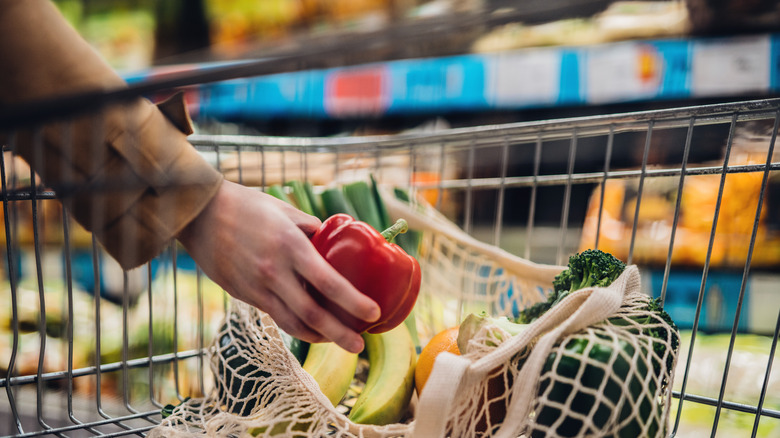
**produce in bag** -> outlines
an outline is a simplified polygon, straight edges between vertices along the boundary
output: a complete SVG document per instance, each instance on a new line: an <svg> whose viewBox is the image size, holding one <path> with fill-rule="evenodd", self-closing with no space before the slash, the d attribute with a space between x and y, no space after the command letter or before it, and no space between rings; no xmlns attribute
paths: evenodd
<svg viewBox="0 0 780 438"><path fill-rule="evenodd" d="M594 287L607 288L621 275L630 275L635 281L621 282L620 287L627 288L619 308L603 320L597 321L556 340L548 351L540 351L537 370L527 369L530 355L539 345L540 336L535 335L512 355L505 366L491 373L490 385L481 385L484 408L478 402L472 406L470 432L464 436L476 436L501 429L506 417L527 414L521 421L513 421L512 429L531 437L609 436L614 437L659 437L665 435L669 392L674 364L679 343L679 334L672 320L658 302L640 293L636 266L626 270L625 264L606 252L587 250L570 258L568 267L555 278L552 291L547 300L526 308L515 318L472 314L464 320L459 329L459 348L476 360L490 354L511 338L521 336L532 327L544 322L539 321L576 291ZM525 408L517 411L518 401L512 406L512 398L526 398ZM531 378L534 384L514 385L518 378ZM505 386L501 394L496 394L496 381L503 381ZM464 428L462 424L452 424L450 428ZM514 392L523 387L526 393Z"/></svg>
<svg viewBox="0 0 780 438"><path fill-rule="evenodd" d="M205 397L189 399L177 406L168 405L163 410L164 422L149 435L153 437L201 436L319 437L329 435L351 437L364 435L370 431L381 431L380 436L399 436L409 427L401 422L408 414L409 403L414 390L413 379L416 356L410 334L405 324L380 334L364 333L370 366L368 378L351 411L346 413L338 402L348 390L344 379L352 380L355 371L352 353L338 354L332 343L306 345L307 353L302 365L299 345L279 330L268 315L243 302L232 300L228 317L210 350L210 365L216 379L214 391Z"/></svg>

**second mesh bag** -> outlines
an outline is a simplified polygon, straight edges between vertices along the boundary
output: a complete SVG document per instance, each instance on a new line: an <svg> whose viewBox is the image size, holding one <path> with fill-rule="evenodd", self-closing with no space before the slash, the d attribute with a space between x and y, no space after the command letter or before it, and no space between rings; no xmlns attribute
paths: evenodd
<svg viewBox="0 0 780 438"><path fill-rule="evenodd" d="M414 437L458 436L531 437L661 437L666 435L671 387L679 336L674 324L658 312L650 298L641 293L639 271L632 264L609 287L583 289L572 293L519 333L513 336L498 326L487 324L472 337L463 355L442 354L437 360L418 406L414 427Z"/></svg>

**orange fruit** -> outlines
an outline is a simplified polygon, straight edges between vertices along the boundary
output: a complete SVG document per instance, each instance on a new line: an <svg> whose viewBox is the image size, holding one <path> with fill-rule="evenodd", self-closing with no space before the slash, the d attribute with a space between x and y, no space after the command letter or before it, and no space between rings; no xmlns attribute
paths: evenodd
<svg viewBox="0 0 780 438"><path fill-rule="evenodd" d="M415 384L418 395L421 394L423 388L430 375L437 356L443 352L447 352L459 355L460 353L457 342L459 327L455 326L444 330L438 333L428 342L419 355L415 371Z"/></svg>
<svg viewBox="0 0 780 438"><path fill-rule="evenodd" d="M420 395L431 372L437 356L444 351L454 354L461 355L457 343L459 327L455 326L444 330L438 333L428 342L419 355L415 371L415 383L418 396ZM507 376L495 369L489 378L487 394L489 406L487 410L483 412L482 408L478 409L481 413L474 426L474 430L482 437L489 427L492 431L501 424L506 414L506 405L508 400L503 396L507 389L505 378L509 379L507 384L511 387L511 374ZM484 401L480 397L480 406Z"/></svg>

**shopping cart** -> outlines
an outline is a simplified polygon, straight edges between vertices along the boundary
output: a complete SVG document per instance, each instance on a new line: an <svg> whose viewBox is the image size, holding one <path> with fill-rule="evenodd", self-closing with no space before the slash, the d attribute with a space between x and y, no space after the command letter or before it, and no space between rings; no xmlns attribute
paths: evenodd
<svg viewBox="0 0 780 438"><path fill-rule="evenodd" d="M602 248L641 268L646 292L662 299L682 330L683 341L674 381L670 435L776 436L780 429L780 376L775 355L780 327L780 296L777 291L780 262L780 210L778 176L780 161L774 151L780 116L780 100L755 101L382 136L331 138L285 138L224 134L217 123L191 138L192 144L230 179L260 189L294 180L311 182L316 188L374 177L384 186L404 188L434 206L445 217L482 243L539 263L565 265L568 256L584 248ZM4 144L2 186L5 248L0 314L0 434L14 436L143 435L159 423L163 406L206 393L212 385L206 350L228 305L228 296L206 278L176 243L149 264L132 271L122 271L56 201L56 194L43 186ZM201 72L118 91L68 98L4 114L0 130L13 133L15 129L132 97L234 76L290 68L286 59L219 71ZM442 324L453 324L463 315L456 310Z"/></svg>

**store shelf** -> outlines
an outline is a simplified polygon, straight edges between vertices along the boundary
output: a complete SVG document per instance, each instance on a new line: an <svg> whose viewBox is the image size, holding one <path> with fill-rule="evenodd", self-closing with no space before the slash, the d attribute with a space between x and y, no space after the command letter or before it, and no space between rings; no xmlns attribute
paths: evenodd
<svg viewBox="0 0 780 438"><path fill-rule="evenodd" d="M513 110L563 106L593 105L632 102L770 95L780 92L780 33L747 36L629 41L576 47L555 47L524 49L494 53L389 61L339 68L311 70L238 79L219 83L203 84L190 90L188 99L194 117L241 121L288 117L329 118L378 117L398 115L427 115L461 111ZM137 82L167 74L172 70L205 69L215 64L200 64L156 69L126 76L128 82Z"/></svg>

